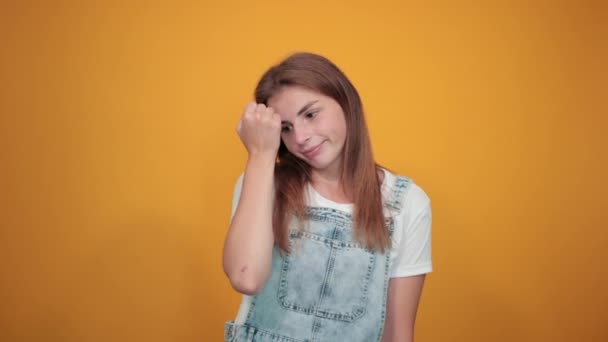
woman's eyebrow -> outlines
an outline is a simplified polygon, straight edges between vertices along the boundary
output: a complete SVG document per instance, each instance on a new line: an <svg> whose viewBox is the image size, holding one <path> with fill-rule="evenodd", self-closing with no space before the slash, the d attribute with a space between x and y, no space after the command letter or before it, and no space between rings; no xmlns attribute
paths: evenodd
<svg viewBox="0 0 608 342"><path fill-rule="evenodd" d="M298 116L302 114L308 110L311 106L317 102L318 102L318 100L314 100L309 102L300 109L297 115Z"/></svg>
<svg viewBox="0 0 608 342"><path fill-rule="evenodd" d="M307 111L310 107L319 101L320 100L313 100L309 102L302 107L297 114L297 116L301 115ZM285 121L285 120L281 122L282 124L285 123L289 123L289 121Z"/></svg>

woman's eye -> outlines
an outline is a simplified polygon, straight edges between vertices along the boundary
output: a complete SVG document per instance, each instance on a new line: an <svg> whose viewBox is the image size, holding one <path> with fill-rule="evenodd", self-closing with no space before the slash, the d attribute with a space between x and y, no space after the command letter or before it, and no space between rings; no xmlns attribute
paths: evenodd
<svg viewBox="0 0 608 342"><path fill-rule="evenodd" d="M286 133L290 131L291 129L291 127L289 126L283 126L281 129L281 133Z"/></svg>
<svg viewBox="0 0 608 342"><path fill-rule="evenodd" d="M306 114L306 117L309 118L314 118L317 114L316 110L315 112L310 112Z"/></svg>

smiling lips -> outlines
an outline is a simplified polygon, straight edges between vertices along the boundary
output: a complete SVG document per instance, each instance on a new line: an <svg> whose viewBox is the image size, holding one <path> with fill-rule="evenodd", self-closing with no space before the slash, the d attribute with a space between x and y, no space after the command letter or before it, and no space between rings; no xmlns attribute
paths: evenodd
<svg viewBox="0 0 608 342"><path fill-rule="evenodd" d="M321 143L315 147L312 147L314 148L302 152L308 159L312 158L316 155L317 155L320 150L323 143L323 142Z"/></svg>

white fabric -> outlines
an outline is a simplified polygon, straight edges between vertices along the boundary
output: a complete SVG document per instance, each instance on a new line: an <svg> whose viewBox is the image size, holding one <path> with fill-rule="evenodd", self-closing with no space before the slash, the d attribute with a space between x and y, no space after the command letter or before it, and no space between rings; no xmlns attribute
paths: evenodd
<svg viewBox="0 0 608 342"><path fill-rule="evenodd" d="M429 198L422 188L412 181L402 199L402 211L394 218L395 228L392 241L393 246L390 252L390 268L389 272L390 278L413 276L432 272L431 243L431 233L432 213ZM310 184L307 188L307 205L314 206L329 207L352 213L353 205L337 203L323 197ZM251 299L249 295L244 295L236 320L237 325L244 323ZM389 196L396 177L391 172L384 170L385 176L382 187L383 196ZM234 215L240 195L243 178L242 173L234 188L231 217Z"/></svg>

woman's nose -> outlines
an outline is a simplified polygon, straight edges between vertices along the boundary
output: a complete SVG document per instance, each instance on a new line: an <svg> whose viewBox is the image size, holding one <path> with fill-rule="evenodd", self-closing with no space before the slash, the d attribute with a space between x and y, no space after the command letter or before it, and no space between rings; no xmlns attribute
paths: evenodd
<svg viewBox="0 0 608 342"><path fill-rule="evenodd" d="M294 127L294 138L296 143L300 145L304 145L310 138L310 131L306 128L302 126L298 126L300 127Z"/></svg>

